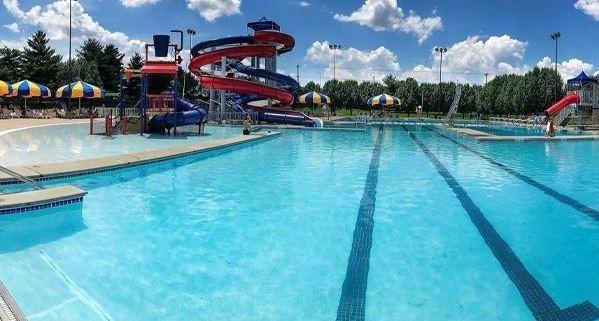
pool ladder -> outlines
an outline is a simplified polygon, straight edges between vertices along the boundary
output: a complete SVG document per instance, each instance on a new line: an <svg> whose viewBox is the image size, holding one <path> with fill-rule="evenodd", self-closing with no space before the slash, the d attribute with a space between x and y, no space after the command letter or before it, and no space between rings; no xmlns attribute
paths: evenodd
<svg viewBox="0 0 599 321"><path fill-rule="evenodd" d="M29 185L33 187L34 189L39 190L43 189L43 186L38 182L34 180L19 174L5 167L1 166L0 167L0 172L7 174L17 180L21 182Z"/></svg>

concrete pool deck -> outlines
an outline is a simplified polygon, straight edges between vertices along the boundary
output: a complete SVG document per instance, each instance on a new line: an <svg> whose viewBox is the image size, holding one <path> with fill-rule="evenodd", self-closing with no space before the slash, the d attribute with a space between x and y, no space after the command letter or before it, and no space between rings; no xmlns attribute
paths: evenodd
<svg viewBox="0 0 599 321"><path fill-rule="evenodd" d="M455 132L460 135L469 138L479 141L491 141L495 142L500 141L506 142L523 141L568 141L599 140L599 135L580 135L547 137L543 136L502 136L494 135L484 132L468 128L452 127L443 129Z"/></svg>
<svg viewBox="0 0 599 321"><path fill-rule="evenodd" d="M272 137L281 134L277 132L259 132L249 135L241 135L223 139L194 143L187 145L172 148L126 154L97 158L55 163L9 167L9 169L25 177L38 181L84 175L152 163L185 156L197 154ZM4 173L0 173L0 185L7 185L21 183L16 178Z"/></svg>
<svg viewBox="0 0 599 321"><path fill-rule="evenodd" d="M0 137L4 134L12 131L25 129L34 127L47 126L63 125L78 124L89 124L89 119L64 119L60 118L42 119L16 118L10 119L0 119Z"/></svg>

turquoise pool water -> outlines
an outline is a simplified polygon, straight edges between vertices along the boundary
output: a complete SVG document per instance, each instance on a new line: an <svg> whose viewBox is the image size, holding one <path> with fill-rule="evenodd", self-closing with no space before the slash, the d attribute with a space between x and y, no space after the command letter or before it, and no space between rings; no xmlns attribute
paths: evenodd
<svg viewBox="0 0 599 321"><path fill-rule="evenodd" d="M552 314L568 321L583 316L594 319L599 299L599 229L597 213L599 206L599 144L593 141L480 144L431 126L388 126L368 128L365 132L321 131L290 131L272 139L182 159L66 181L89 191L83 204L0 218L0 279L7 286L30 320L481 320L539 320Z"/></svg>
<svg viewBox="0 0 599 321"><path fill-rule="evenodd" d="M536 127L513 126L500 124L483 123L475 124L459 124L459 123L455 126L461 127L463 126L491 134L499 136L544 136L544 129ZM565 130L557 130L555 135L560 136L580 135L583 133L579 131Z"/></svg>
<svg viewBox="0 0 599 321"><path fill-rule="evenodd" d="M205 135L200 135L189 133L175 137L159 135L147 135L143 137L138 135L116 135L112 138L96 135L89 135L89 125L85 123L72 125L34 127L10 132L0 135L0 165L7 166L28 165L102 157L178 146L203 141L224 138L240 134L239 128L231 128L207 126L205 130ZM193 130L197 130L197 126Z"/></svg>

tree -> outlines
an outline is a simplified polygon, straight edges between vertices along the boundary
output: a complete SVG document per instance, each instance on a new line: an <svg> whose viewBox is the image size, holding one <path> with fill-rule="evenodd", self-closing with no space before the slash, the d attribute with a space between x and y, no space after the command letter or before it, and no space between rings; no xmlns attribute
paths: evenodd
<svg viewBox="0 0 599 321"><path fill-rule="evenodd" d="M97 64L100 74L104 88L107 91L115 92L118 91L119 83L119 77L123 68L122 60L125 54L120 53L117 47L113 44L109 44L104 47L102 60L101 64Z"/></svg>
<svg viewBox="0 0 599 321"><path fill-rule="evenodd" d="M0 48L0 79L12 83L14 83L24 78L23 71L23 65L22 52L16 49L12 49L7 47Z"/></svg>
<svg viewBox="0 0 599 321"><path fill-rule="evenodd" d="M127 68L130 69L138 70L142 68L145 62L143 57L137 52L135 52L133 56L132 55L127 65Z"/></svg>
<svg viewBox="0 0 599 321"><path fill-rule="evenodd" d="M72 62L71 70L69 70L69 66L68 62L62 62L59 71L57 78L62 85L67 84L73 82L74 80L78 80L82 81L101 87L103 86L102 80L100 76L100 72L95 62L88 62L81 59L77 59Z"/></svg>
<svg viewBox="0 0 599 321"><path fill-rule="evenodd" d="M87 38L83 43L80 48L77 52L77 58L89 62L95 62L99 67L103 63L104 55L104 45L98 40L94 38Z"/></svg>
<svg viewBox="0 0 599 321"><path fill-rule="evenodd" d="M60 63L62 59L61 55L56 54L54 49L49 46L49 40L44 32L38 30L32 37L27 40L27 45L24 50L23 55L23 65L25 70L24 74L27 79L47 85L54 88L58 86L57 75L60 68Z"/></svg>
<svg viewBox="0 0 599 321"><path fill-rule="evenodd" d="M304 94L312 91L321 92L321 88L320 85L312 81L310 81L301 89L301 93Z"/></svg>

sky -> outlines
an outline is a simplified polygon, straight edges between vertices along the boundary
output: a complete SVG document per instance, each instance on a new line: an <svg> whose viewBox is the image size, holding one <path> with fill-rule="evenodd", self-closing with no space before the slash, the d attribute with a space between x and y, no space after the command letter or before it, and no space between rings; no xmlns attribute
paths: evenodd
<svg viewBox="0 0 599 321"><path fill-rule="evenodd" d="M309 81L322 82L333 78L334 70L337 78L376 81L389 74L402 78L413 77L420 81L437 82L440 57L433 49L439 46L449 49L443 58L443 79L466 83L484 83L486 73L490 79L501 74L522 74L536 66L554 67L555 43L549 35L558 30L561 34L558 44L558 69L564 78L572 78L583 70L590 74L599 74L599 0L504 0L500 1L472 0L195 0L80 0L72 2L74 48L78 47L85 38L94 37L105 43L115 43L128 57L135 52L142 52L144 43L151 41L152 35L168 33L172 29L196 29L195 42L222 37L247 34L246 22L257 20L264 16L279 23L282 31L296 38L295 50L278 58L278 71L296 77L298 64L301 84ZM58 52L66 57L68 52L68 0L0 0L0 45L21 48L29 36L38 29L46 31ZM343 47L335 53L329 48L329 44L338 44Z"/></svg>

